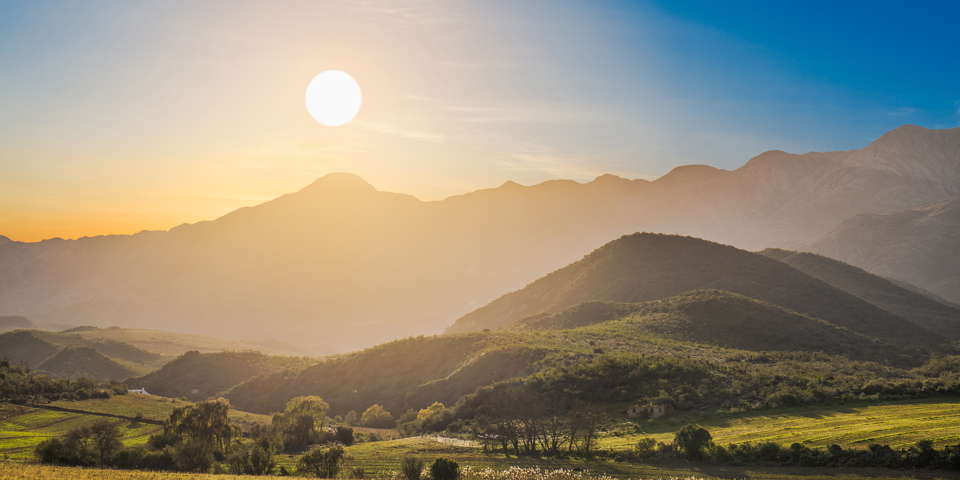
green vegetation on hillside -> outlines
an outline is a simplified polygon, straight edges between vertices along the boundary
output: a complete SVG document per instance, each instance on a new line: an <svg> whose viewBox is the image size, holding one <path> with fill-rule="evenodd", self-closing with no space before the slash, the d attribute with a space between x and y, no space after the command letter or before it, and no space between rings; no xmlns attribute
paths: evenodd
<svg viewBox="0 0 960 480"><path fill-rule="evenodd" d="M869 273L857 267L817 254L776 249L767 249L758 253L778 260L834 286L857 296L893 314L910 321L925 329L938 334L949 340L960 340L960 309L898 285L886 279Z"/></svg>
<svg viewBox="0 0 960 480"><path fill-rule="evenodd" d="M144 350L129 344L112 340L90 340L76 334L51 332L36 330L19 330L0 334L0 350L7 359L15 363L21 363L33 368L41 368L51 374L65 377L88 376L102 380L126 378L130 376L147 372L162 366L170 358L160 354Z"/></svg>
<svg viewBox="0 0 960 480"><path fill-rule="evenodd" d="M48 372L65 378L77 378L84 377L100 379L112 379L117 380L129 377L136 372L133 368L126 367L107 357L90 347L67 347L40 363L36 368L42 372Z"/></svg>
<svg viewBox="0 0 960 480"><path fill-rule="evenodd" d="M21 404L27 403L44 404L52 401L64 399L106 398L116 394L122 395L127 393L126 387L123 383L112 381L102 384L91 378L80 378L73 380L62 378L53 378L48 375L32 373L29 368L17 365L13 365L7 360L0 360L0 401Z"/></svg>
<svg viewBox="0 0 960 480"><path fill-rule="evenodd" d="M190 351L168 363L158 370L141 377L128 379L126 383L132 388L144 388L152 394L176 398L185 397L193 401L205 400L225 391L237 384L260 375L269 374L288 369L295 371L315 362L312 358L268 356L257 352L234 352L200 353L196 351Z"/></svg>
<svg viewBox="0 0 960 480"><path fill-rule="evenodd" d="M644 233L623 236L597 249L580 260L540 278L521 290L510 293L460 318L448 331L452 333L509 326L526 317L544 312L555 313L585 301L635 303L667 298L698 289L724 290L785 308L867 336L881 338L889 342L934 345L942 341L938 336L857 297L772 258L692 237Z"/></svg>

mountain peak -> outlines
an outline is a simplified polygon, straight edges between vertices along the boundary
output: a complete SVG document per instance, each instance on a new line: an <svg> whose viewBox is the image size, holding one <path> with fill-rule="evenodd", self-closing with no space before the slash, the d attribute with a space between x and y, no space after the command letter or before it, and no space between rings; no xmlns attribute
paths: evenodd
<svg viewBox="0 0 960 480"><path fill-rule="evenodd" d="M344 172L334 172L321 177L306 187L305 187L297 193L304 193L313 195L318 194L325 194L352 195L373 193L378 190L359 176L355 174Z"/></svg>
<svg viewBox="0 0 960 480"><path fill-rule="evenodd" d="M729 171L706 165L696 164L680 166L673 169L665 175L654 181L655 184L666 185L683 185L690 188L716 179Z"/></svg>

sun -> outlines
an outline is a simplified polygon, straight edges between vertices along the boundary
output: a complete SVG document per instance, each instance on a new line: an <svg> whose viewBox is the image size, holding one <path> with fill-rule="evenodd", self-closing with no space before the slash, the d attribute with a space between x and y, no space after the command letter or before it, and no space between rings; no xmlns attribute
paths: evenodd
<svg viewBox="0 0 960 480"><path fill-rule="evenodd" d="M361 91L357 82L348 74L341 71L331 70L318 74L309 84L306 91L306 106L311 116L320 123L326 126L334 127L343 125L351 121L357 114L361 105Z"/></svg>

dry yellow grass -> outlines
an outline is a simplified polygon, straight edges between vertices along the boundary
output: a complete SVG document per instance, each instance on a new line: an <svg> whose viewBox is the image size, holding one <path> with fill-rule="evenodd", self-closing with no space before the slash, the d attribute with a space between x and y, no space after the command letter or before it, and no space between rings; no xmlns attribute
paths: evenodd
<svg viewBox="0 0 960 480"><path fill-rule="evenodd" d="M249 480L253 477L245 476L159 472L124 470L114 470L90 468L66 467L22 463L0 462L0 479L35 480L127 480Z"/></svg>

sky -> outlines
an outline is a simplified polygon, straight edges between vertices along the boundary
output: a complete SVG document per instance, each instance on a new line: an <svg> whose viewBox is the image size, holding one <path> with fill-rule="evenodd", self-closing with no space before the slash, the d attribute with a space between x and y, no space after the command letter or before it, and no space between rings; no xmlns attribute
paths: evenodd
<svg viewBox="0 0 960 480"><path fill-rule="evenodd" d="M652 180L683 164L704 164L732 170L766 150L798 152L858 149L901 124L950 129L960 125L960 2L538 1L150 1L0 1L0 234L17 241L132 233L206 220L298 190L329 172L355 172L379 189L434 200L512 181L527 185L560 178L585 182L605 173ZM303 101L311 78L326 70L342 70L357 79L364 101L356 118L342 127L325 127L312 119Z"/></svg>

